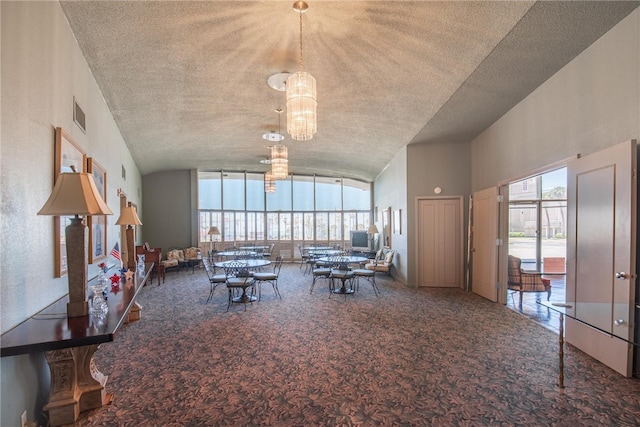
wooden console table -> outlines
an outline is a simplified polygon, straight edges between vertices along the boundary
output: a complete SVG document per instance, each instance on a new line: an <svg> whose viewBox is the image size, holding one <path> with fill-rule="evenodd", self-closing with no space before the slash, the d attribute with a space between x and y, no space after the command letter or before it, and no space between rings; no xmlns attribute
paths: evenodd
<svg viewBox="0 0 640 427"><path fill-rule="evenodd" d="M51 379L48 402L43 409L49 412L49 425L58 426L74 423L81 412L100 407L107 403L104 389L107 379L94 365L93 356L101 343L113 341L120 326L127 321L130 312L135 304L135 298L147 281L153 268L153 263L146 263L144 271L136 272L132 281L121 281L119 291L110 290L107 297L108 312L103 316L67 317L66 309L68 295L58 300L2 335L0 339L0 356L5 357L33 353L44 352L51 372Z"/></svg>

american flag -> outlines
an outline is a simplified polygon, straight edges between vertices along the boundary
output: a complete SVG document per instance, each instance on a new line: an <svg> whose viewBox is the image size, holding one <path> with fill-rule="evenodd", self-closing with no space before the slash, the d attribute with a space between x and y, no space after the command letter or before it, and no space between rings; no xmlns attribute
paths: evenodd
<svg viewBox="0 0 640 427"><path fill-rule="evenodd" d="M121 254L120 253L119 248L119 244L116 242L113 248L110 253L110 257L111 256L121 262L119 263L122 264Z"/></svg>

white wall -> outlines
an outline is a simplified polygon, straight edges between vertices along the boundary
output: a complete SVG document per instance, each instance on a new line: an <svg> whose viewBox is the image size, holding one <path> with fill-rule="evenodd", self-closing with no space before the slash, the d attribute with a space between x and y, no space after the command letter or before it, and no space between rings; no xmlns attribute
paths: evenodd
<svg viewBox="0 0 640 427"><path fill-rule="evenodd" d="M637 9L542 85L472 142L472 187L474 191L494 186L501 181L521 176L527 172L579 154L587 154L624 141L640 137L640 9Z"/></svg>
<svg viewBox="0 0 640 427"><path fill-rule="evenodd" d="M119 240L119 227L113 224L119 212L118 188L125 191L130 200L140 205L141 176L111 115L57 2L0 2L1 34L1 85L0 198L2 205L0 221L0 329L5 332L67 293L67 278L54 278L54 242L53 217L35 215L52 192L54 171L54 127L63 127L86 152L107 169L107 203L116 215L108 218L107 251ZM1 390L1 426L19 425L20 414L26 408L32 421L37 408L37 376L41 370L41 358L26 356L0 358ZM73 101L74 95L86 114L87 134L83 133L73 120ZM126 182L121 176L122 165L127 169Z"/></svg>
<svg viewBox="0 0 640 427"><path fill-rule="evenodd" d="M405 227L407 220L407 151L406 147L399 151L383 172L376 179L374 185L374 209L378 212L374 219L380 233L378 241L379 248L382 243L382 211L390 207L394 211L401 209L402 213L403 235L391 234L391 246L396 252L394 259L394 267L391 273L395 279L403 283L407 283L407 228Z"/></svg>
<svg viewBox="0 0 640 427"><path fill-rule="evenodd" d="M143 203L147 210L142 220L144 227L144 241L149 242L152 247L162 249L163 253L176 248L185 248L191 246L198 246L197 233L197 197L193 194L197 185L197 173L195 183L191 180L192 170L175 170L148 174L143 177L143 186L144 190ZM196 236L192 236L192 225L195 217ZM196 206L192 209L193 201Z"/></svg>
<svg viewBox="0 0 640 427"><path fill-rule="evenodd" d="M463 229L461 233L464 237L463 247L466 247L468 212L468 197L470 193L471 170L470 165L470 147L469 142L442 142L436 143L410 144L407 148L408 177L407 192L407 219L406 223L408 251L408 284L414 287L418 279L416 276L418 260L416 250L416 197L435 197L462 196L464 201L463 212ZM436 186L442 190L440 194L433 193Z"/></svg>

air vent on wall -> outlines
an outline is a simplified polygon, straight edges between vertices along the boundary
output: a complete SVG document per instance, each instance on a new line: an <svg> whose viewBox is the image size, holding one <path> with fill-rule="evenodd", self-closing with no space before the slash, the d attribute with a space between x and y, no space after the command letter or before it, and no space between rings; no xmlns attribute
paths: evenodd
<svg viewBox="0 0 640 427"><path fill-rule="evenodd" d="M75 97L73 99L74 103L73 110L73 119L74 121L85 134L86 132L86 117L84 112L78 104Z"/></svg>

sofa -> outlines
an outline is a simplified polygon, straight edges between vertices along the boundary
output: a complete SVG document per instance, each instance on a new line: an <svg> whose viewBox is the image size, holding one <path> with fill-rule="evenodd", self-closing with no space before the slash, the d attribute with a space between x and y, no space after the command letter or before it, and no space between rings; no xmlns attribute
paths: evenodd
<svg viewBox="0 0 640 427"><path fill-rule="evenodd" d="M376 257L365 264L365 268L369 270L373 270L375 272L383 272L391 275L391 269L393 266L393 262L395 251L389 248L382 248L376 253Z"/></svg>

